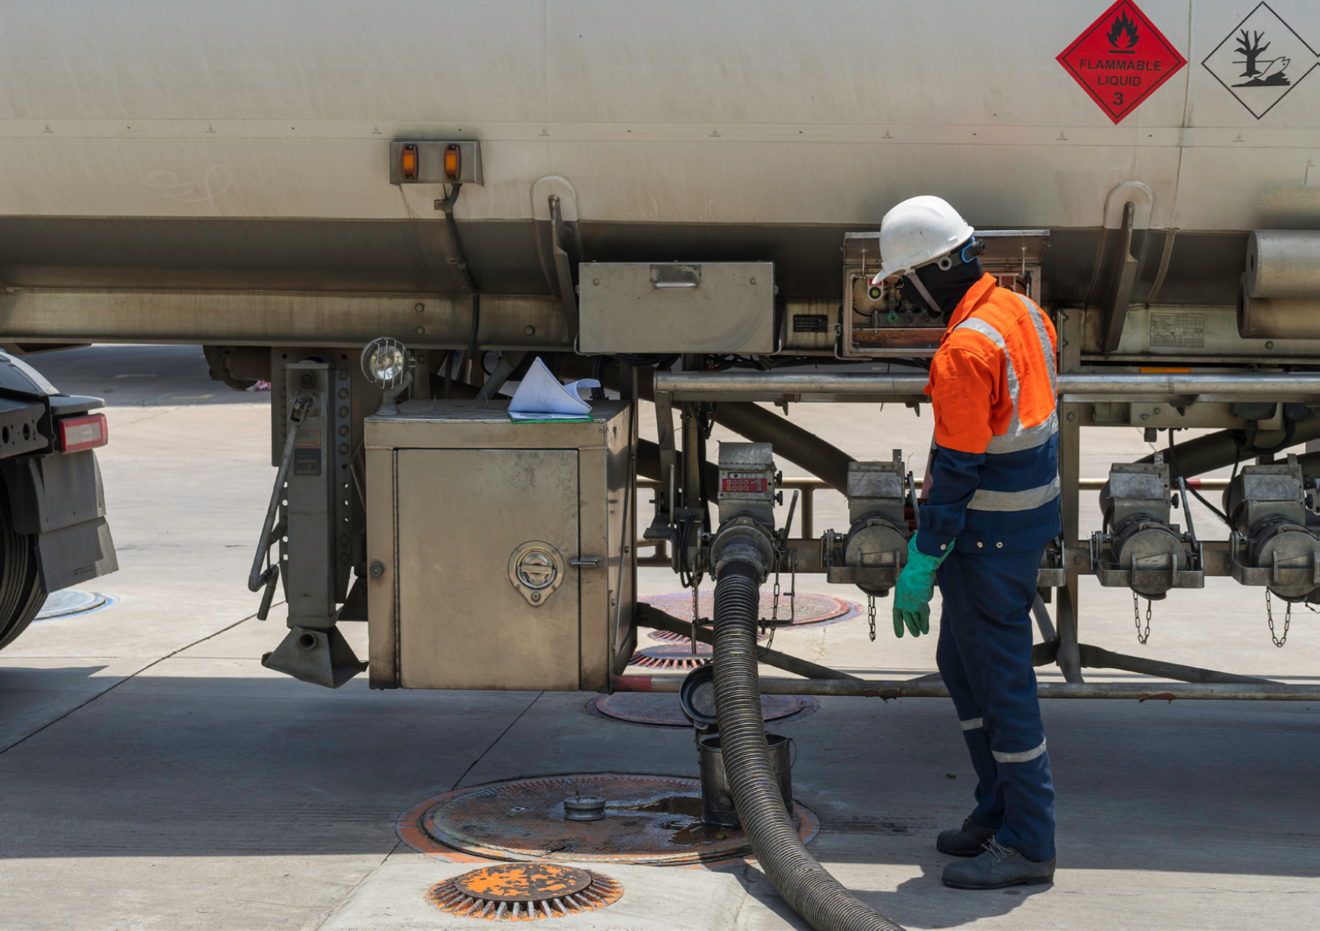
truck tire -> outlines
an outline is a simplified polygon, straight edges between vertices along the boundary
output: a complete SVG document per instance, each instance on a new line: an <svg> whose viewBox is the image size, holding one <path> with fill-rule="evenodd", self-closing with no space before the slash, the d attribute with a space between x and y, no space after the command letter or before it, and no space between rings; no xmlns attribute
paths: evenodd
<svg viewBox="0 0 1320 931"><path fill-rule="evenodd" d="M0 496L0 649L12 642L25 630L40 611L47 598L38 560L36 535L21 534L15 531L5 494Z"/></svg>

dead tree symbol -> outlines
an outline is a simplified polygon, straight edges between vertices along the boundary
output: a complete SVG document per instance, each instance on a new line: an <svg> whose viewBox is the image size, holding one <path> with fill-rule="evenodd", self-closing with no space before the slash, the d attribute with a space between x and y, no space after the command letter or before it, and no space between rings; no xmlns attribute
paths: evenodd
<svg viewBox="0 0 1320 931"><path fill-rule="evenodd" d="M1239 40L1237 51L1245 56L1246 69L1241 77L1251 78L1261 73L1256 67L1256 61L1268 48L1271 43L1259 44L1264 33L1257 31L1254 35L1254 39L1248 36L1248 30L1243 29Z"/></svg>

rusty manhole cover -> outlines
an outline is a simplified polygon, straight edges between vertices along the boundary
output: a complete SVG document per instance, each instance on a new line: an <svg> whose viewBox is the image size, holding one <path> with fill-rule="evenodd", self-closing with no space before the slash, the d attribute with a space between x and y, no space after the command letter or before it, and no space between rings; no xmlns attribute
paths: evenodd
<svg viewBox="0 0 1320 931"><path fill-rule="evenodd" d="M690 638L683 634L661 630L652 630L648 635L650 639L666 643L680 643L690 654ZM757 635L758 641L768 640L769 633L761 633L758 628ZM699 656L701 646L709 650L709 644L699 644Z"/></svg>
<svg viewBox="0 0 1320 931"><path fill-rule="evenodd" d="M443 911L461 917L508 921L524 921L565 916L598 909L613 903L622 896L623 888L617 881L593 871L549 863L511 863L477 869L437 884L427 894L427 901Z"/></svg>
<svg viewBox="0 0 1320 931"><path fill-rule="evenodd" d="M610 862L673 866L740 859L751 852L742 830L708 826L701 821L701 787L699 778L602 773L521 779L458 790L425 800L400 817L397 827L400 837L416 850L447 859L465 859L455 854L510 861ZM605 819L578 823L564 820L564 798L579 795L606 798ZM818 833L819 821L809 810L794 802L801 837L805 843Z"/></svg>
<svg viewBox="0 0 1320 931"><path fill-rule="evenodd" d="M645 648L634 653L629 661L629 665L660 669L679 670L691 670L709 663L713 654L712 647L704 643L698 643L696 654L692 652L690 639L681 636L681 643L673 643Z"/></svg>
<svg viewBox="0 0 1320 931"><path fill-rule="evenodd" d="M594 714L625 722L668 727L680 727L691 726L682 713L678 695L674 693L617 692L610 695L595 696L587 704L587 709ZM782 723L809 715L819 707L815 699L805 696L767 694L762 696L762 707L765 721Z"/></svg>
<svg viewBox="0 0 1320 931"><path fill-rule="evenodd" d="M792 620L790 627L816 626L835 623L857 616L861 611L860 606L854 602L822 594L802 592L794 597L791 613L789 598L784 593L780 596L778 614L780 621ZM692 597L690 591L658 595L644 596L639 599L685 622L692 621ZM769 620L774 612L773 592L762 590L759 613L761 620ZM710 618L713 612L714 598L713 590L705 590L699 594L699 609L703 618Z"/></svg>

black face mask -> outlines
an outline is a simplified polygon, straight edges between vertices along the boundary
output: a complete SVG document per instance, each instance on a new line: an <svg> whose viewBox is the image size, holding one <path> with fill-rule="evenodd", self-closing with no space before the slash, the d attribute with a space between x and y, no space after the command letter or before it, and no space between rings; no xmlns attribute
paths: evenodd
<svg viewBox="0 0 1320 931"><path fill-rule="evenodd" d="M937 304L943 316L947 319L971 287L983 277L984 271L978 257L970 256L968 262L961 261L961 252L956 250L949 255L956 261L948 270L941 270L937 263L928 264L917 269L915 273Z"/></svg>

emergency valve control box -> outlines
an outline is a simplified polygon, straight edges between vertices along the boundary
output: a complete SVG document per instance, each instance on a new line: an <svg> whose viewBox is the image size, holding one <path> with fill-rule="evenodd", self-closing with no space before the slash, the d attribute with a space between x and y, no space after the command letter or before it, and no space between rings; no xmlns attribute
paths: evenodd
<svg viewBox="0 0 1320 931"><path fill-rule="evenodd" d="M370 683L376 688L604 691L625 666L635 647L632 607L635 601L634 497L631 484L633 425L626 402L597 401L587 422L512 423L505 402L416 400L400 403L398 415L379 414L365 419Z"/></svg>

